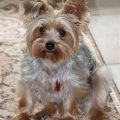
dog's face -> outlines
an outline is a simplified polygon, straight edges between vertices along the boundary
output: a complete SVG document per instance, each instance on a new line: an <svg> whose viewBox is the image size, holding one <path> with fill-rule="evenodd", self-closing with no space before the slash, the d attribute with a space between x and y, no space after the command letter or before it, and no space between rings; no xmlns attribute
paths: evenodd
<svg viewBox="0 0 120 120"><path fill-rule="evenodd" d="M79 3L80 0L71 0L71 1L67 3L61 11L57 13L52 10L47 9L48 6L45 6L44 1L38 11L36 10L35 16L30 25L28 29L27 43L29 50L30 53L33 57L42 59L49 60L53 63L60 63L69 59L75 54L79 47L79 38L81 34L80 35L80 30L79 28L82 23L83 19L82 20L82 15L77 16L78 13L74 12L75 7L78 7L77 3L76 5L76 2L74 6L73 1L75 2L75 1ZM82 14L86 14L85 13L84 9L83 12L81 9ZM77 11L80 14L79 10ZM79 8L75 9L77 10Z"/></svg>
<svg viewBox="0 0 120 120"><path fill-rule="evenodd" d="M30 29L30 37L28 42L29 48L31 53L35 58L48 59L54 63L56 63L64 61L68 59L73 56L73 55L76 51L78 47L78 33L77 29L72 20L68 19L70 18L64 14L65 15L57 15L59 16L52 14L53 15L47 14L49 15L42 15L38 17L33 21L32 25L32 29Z"/></svg>

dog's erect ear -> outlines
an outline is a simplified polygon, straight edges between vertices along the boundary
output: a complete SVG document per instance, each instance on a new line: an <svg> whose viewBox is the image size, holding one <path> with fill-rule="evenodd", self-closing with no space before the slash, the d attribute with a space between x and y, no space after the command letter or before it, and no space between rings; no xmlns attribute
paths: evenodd
<svg viewBox="0 0 120 120"><path fill-rule="evenodd" d="M26 15L31 14L35 15L34 14L38 16L39 15L44 14L48 9L48 7L47 0L25 0L24 4L23 2L24 10L25 10L24 13Z"/></svg>
<svg viewBox="0 0 120 120"><path fill-rule="evenodd" d="M67 2L66 2L62 11L62 13L66 14L70 14L74 15L79 18L79 20L89 21L88 20L88 14L87 10L88 12L86 5L86 0L67 0Z"/></svg>

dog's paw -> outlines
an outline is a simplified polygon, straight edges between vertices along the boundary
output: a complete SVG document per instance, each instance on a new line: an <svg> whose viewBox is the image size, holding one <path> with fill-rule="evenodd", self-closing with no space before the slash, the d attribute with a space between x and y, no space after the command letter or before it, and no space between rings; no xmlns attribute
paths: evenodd
<svg viewBox="0 0 120 120"><path fill-rule="evenodd" d="M60 120L78 120L78 116L76 115L74 115L68 112L64 113L64 114Z"/></svg>
<svg viewBox="0 0 120 120"><path fill-rule="evenodd" d="M48 117L44 115L40 112L36 113L34 116L34 120L48 120Z"/></svg>
<svg viewBox="0 0 120 120"><path fill-rule="evenodd" d="M106 114L102 113L104 114L96 115L98 116L95 115L90 118L90 120L109 120L109 118Z"/></svg>
<svg viewBox="0 0 120 120"><path fill-rule="evenodd" d="M68 116L69 117L64 117L59 120L74 120L72 117Z"/></svg>

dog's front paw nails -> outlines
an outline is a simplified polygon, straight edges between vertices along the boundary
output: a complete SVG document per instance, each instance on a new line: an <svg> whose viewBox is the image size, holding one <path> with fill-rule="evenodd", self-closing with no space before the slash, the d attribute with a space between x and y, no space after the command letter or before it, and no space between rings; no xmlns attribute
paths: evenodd
<svg viewBox="0 0 120 120"><path fill-rule="evenodd" d="M35 114L34 119L35 120L47 120L47 116L44 115L40 112L39 112Z"/></svg>

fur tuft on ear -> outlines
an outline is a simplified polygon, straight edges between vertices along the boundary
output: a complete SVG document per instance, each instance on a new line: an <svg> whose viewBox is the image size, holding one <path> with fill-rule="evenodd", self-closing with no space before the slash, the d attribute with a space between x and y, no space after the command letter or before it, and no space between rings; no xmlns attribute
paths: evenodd
<svg viewBox="0 0 120 120"><path fill-rule="evenodd" d="M51 11L51 7L49 6L47 0L24 0L22 3L23 9L21 9L21 13L20 16L21 20L25 23L24 24L28 26L33 20L34 19L40 15L45 14L50 11Z"/></svg>
<svg viewBox="0 0 120 120"><path fill-rule="evenodd" d="M48 9L48 5L47 0L25 0L24 4L23 2L24 11L25 9L24 14L26 15L31 14L35 14L40 15L45 13Z"/></svg>
<svg viewBox="0 0 120 120"><path fill-rule="evenodd" d="M86 22L87 24L88 20L88 16L89 18L88 11L86 4L86 0L67 0L67 2L65 4L62 12L65 14L71 14L76 16L76 18L77 16L79 20L82 21Z"/></svg>

